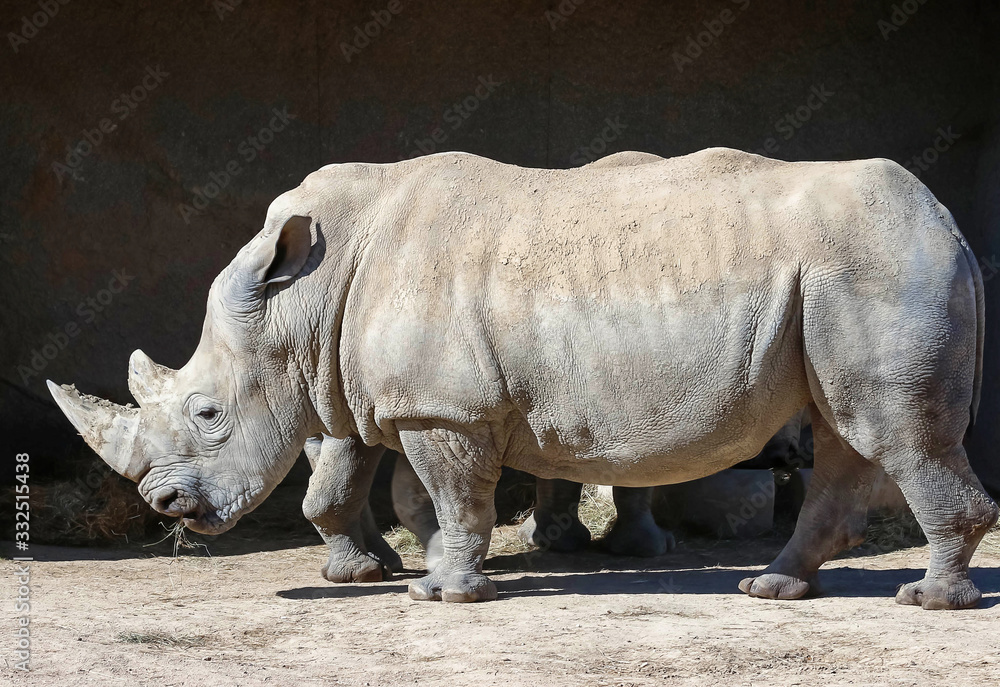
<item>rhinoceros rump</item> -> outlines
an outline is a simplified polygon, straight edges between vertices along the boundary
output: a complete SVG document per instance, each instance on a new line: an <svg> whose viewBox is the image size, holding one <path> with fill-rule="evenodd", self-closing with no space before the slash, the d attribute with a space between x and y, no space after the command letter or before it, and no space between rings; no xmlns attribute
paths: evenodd
<svg viewBox="0 0 1000 687"><path fill-rule="evenodd" d="M812 589L820 565L862 537L868 490L880 465L904 492L930 541L931 557L927 576L900 589L896 601L932 608L969 607L981 598L968 576L968 560L999 512L969 467L961 442L978 403L982 364L983 296L978 264L948 212L916 178L892 162L785 163L724 148L636 166L591 166L574 170L528 170L465 154L440 154L389 165L350 164L327 166L271 203L263 229L219 276L211 288L202 340L190 361L176 373L154 365L138 352L130 363L130 386L141 408L129 410L50 385L60 406L94 449L114 468L136 481L149 504L201 532L221 532L262 501L288 470L308 438L320 434L403 450L435 503L445 554L432 573L409 584L412 598L469 601L495 598L497 589L481 570L495 516L492 491L504 464L547 478L640 487L700 478L754 455L787 419L808 403L815 427L815 472L794 535L772 566L739 586L753 596L797 599Z"/></svg>

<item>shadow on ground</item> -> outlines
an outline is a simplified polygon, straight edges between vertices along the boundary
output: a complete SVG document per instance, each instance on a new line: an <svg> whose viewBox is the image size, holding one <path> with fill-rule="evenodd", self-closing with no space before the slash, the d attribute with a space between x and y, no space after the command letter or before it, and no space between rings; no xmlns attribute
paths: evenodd
<svg viewBox="0 0 1000 687"><path fill-rule="evenodd" d="M496 581L501 600L517 597L573 595L593 596L631 594L739 594L738 583L742 578L755 574L752 568L713 568L707 569L640 570L538 575L525 575L517 579ZM900 585L923 578L924 570L911 568L875 570L846 567L821 571L822 596L854 598L892 597ZM317 587L305 587L279 591L276 596L288 599L347 598L407 592L406 580L398 578L390 582L366 584L346 584ZM985 595L995 595L984 599L979 608L984 609L1000 605L1000 568L976 568L971 571L971 577Z"/></svg>

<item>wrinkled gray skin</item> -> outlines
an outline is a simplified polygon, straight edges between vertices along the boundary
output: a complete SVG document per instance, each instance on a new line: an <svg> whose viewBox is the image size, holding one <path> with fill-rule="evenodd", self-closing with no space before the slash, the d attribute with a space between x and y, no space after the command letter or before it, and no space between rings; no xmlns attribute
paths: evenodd
<svg viewBox="0 0 1000 687"><path fill-rule="evenodd" d="M403 568L400 557L383 538L376 525L368 501L371 485L378 465L386 450L384 446L367 446L356 437L341 439L320 435L306 441L305 451L313 469L303 507L304 514L314 525L330 549L328 562L321 569L321 576L332 582L362 582L388 580L393 572L401 572ZM432 571L443 555L443 544L433 504L428 494L404 456L399 455L393 475L392 486L393 504L401 523L417 535L425 549L428 570Z"/></svg>
<svg viewBox="0 0 1000 687"><path fill-rule="evenodd" d="M481 571L495 517L493 494L503 464L548 478L639 488L700 478L752 457L797 409L809 404L815 441L815 469L793 538L769 568L739 585L751 596L798 598L815 589L819 565L863 537L867 496L879 466L900 486L930 542L928 575L899 589L897 601L933 609L970 607L982 597L968 576L968 561L999 512L969 467L962 441L979 402L984 327L982 279L975 259L949 213L917 179L890 160L790 164L723 148L630 167L587 167L571 170L524 169L465 154L445 153L387 165L350 164L327 166L272 202L263 229L219 276L210 290L204 332L192 359L177 372L157 366L138 351L130 360L130 387L141 408L125 408L51 384L55 400L92 447L118 472L139 482L139 491L154 508L203 533L221 533L268 496L312 436L355 437L404 452L434 501L445 553L433 572L409 584L412 598L472 601L496 598L496 587Z"/></svg>

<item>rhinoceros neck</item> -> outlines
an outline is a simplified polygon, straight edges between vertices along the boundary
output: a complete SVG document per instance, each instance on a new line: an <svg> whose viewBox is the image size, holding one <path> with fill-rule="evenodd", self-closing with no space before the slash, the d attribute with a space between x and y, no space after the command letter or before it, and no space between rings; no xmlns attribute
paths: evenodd
<svg viewBox="0 0 1000 687"><path fill-rule="evenodd" d="M282 290L281 296L286 296L283 311L273 318L289 360L289 373L308 394L307 410L313 424L310 428L338 438L357 435L357 422L345 396L341 365L342 327L358 269L377 230L380 202L384 186L380 177L369 178L360 167L340 170L338 166L324 169L311 175L296 189L289 192L288 204L299 214L311 216L315 221L316 243L312 256L303 271L289 288Z"/></svg>

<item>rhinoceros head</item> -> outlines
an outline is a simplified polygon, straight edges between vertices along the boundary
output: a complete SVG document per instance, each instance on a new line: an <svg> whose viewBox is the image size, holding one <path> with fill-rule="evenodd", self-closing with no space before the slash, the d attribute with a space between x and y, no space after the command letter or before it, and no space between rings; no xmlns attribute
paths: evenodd
<svg viewBox="0 0 1000 687"><path fill-rule="evenodd" d="M303 278L314 246L310 217L294 216L282 221L271 221L216 279L209 294L206 318L200 343L188 363L176 371L156 364L139 349L130 358L128 382L139 407L121 406L48 381L49 388L58 405L88 443L114 470L139 484L139 492L156 511L181 518L192 530L212 534L228 530L240 516L258 505L289 470L309 434L315 433L315 411L311 411L300 357L289 352L287 319L299 316L307 308L295 292L296 276Z"/></svg>

